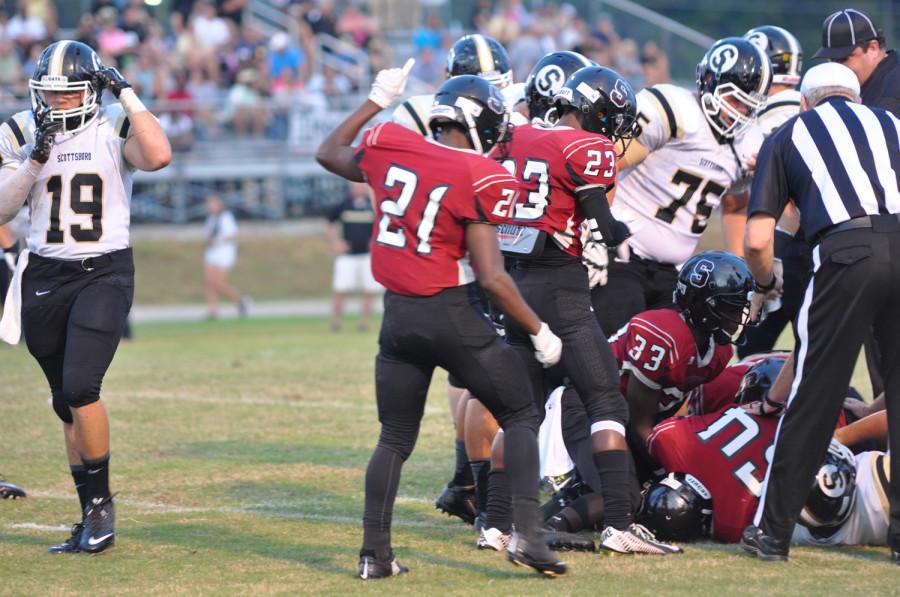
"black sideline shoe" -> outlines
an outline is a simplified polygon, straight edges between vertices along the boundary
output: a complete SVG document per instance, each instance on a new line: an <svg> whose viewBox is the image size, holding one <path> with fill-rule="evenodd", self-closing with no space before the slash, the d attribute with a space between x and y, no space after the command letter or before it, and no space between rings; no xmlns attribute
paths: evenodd
<svg viewBox="0 0 900 597"><path fill-rule="evenodd" d="M85 510L84 526L79 545L80 551L94 554L99 553L115 544L115 507L113 501L113 496L96 501Z"/></svg>
<svg viewBox="0 0 900 597"><path fill-rule="evenodd" d="M759 559L763 561L787 561L789 548L788 543L783 541L778 540L766 534L758 527L750 525L743 531L739 545L743 549L747 552L754 555Z"/></svg>
<svg viewBox="0 0 900 597"><path fill-rule="evenodd" d="M448 515L458 517L467 524L472 525L477 514L475 493L474 486L466 486L448 485L435 503L435 508L440 510Z"/></svg>
<svg viewBox="0 0 900 597"><path fill-rule="evenodd" d="M84 526L80 521L72 526L70 537L63 543L53 546L48 549L48 553L52 554L75 553L81 552L79 546Z"/></svg>
<svg viewBox="0 0 900 597"><path fill-rule="evenodd" d="M552 578L565 574L567 570L566 564L558 560L541 536L541 541L529 541L517 532L514 532L507 549L507 559L514 564L531 568L541 574Z"/></svg>
<svg viewBox="0 0 900 597"><path fill-rule="evenodd" d="M391 554L390 558L385 561L377 560L374 556L366 555L361 555L359 563L358 574L362 580L374 580L404 574L408 572L409 568L398 563L395 557Z"/></svg>

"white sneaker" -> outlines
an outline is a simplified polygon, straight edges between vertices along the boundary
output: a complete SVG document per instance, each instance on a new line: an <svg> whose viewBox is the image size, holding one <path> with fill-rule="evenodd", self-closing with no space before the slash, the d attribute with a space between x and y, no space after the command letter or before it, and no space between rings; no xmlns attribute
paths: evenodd
<svg viewBox="0 0 900 597"><path fill-rule="evenodd" d="M496 551L502 551L508 548L511 536L510 534L501 532L498 528L482 528L479 537L476 542L477 549L492 549Z"/></svg>
<svg viewBox="0 0 900 597"><path fill-rule="evenodd" d="M618 530L612 527L606 527L601 534L600 543L601 553L605 552L609 554L637 554L664 555L684 552L680 547L658 541L652 533L642 525L633 524L624 530Z"/></svg>

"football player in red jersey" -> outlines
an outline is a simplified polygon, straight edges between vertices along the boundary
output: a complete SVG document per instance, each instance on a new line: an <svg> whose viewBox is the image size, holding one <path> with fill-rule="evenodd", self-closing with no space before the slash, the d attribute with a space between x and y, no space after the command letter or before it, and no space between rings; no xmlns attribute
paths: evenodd
<svg viewBox="0 0 900 597"><path fill-rule="evenodd" d="M414 447L433 370L437 365L445 368L476 393L506 430L509 476L517 531L508 548L508 559L554 577L567 570L545 546L540 533L537 499L538 479L537 417L523 360L496 334L490 322L475 305L473 280L459 262L468 250L480 284L497 306L530 333L538 361L548 366L558 362L562 343L524 301L504 268L493 224L506 221L520 186L504 169L483 156L505 137L508 118L500 92L485 80L468 74L448 79L437 92L429 123L436 139L427 139L394 123L382 123L368 130L357 147L351 145L363 125L401 94L412 65L411 59L403 69L389 69L377 75L369 98L324 140L315 157L327 169L352 181L367 181L376 193L376 225L373 231L372 268L376 279L386 287L385 308L376 361L376 399L382 432L366 472L366 492L359 574L362 579L383 578L408 571L393 556L390 537L391 518L402 466Z"/></svg>
<svg viewBox="0 0 900 597"><path fill-rule="evenodd" d="M614 247L627 236L627 227L613 220L609 206L616 177L617 143L626 144L634 133L636 99L633 90L623 77L611 69L591 65L575 72L553 97L559 119L552 128L530 125L519 126L505 153L495 155L510 171L527 183L527 194L513 206L512 220L522 228L504 237L516 241L504 244L508 255L516 257L512 275L527 302L558 332L563 342L562 372L571 379L584 403L591 422L593 460L602 480L602 492L607 514L600 545L606 550L622 553L646 553L662 555L681 550L661 543L633 525L630 491L634 468L624 436L628 418L627 406L619 390L615 360L591 308L587 271L581 261L582 244L578 233L582 223L586 221L593 239ZM536 405L542 410L548 392L556 384L544 376L540 367L530 366ZM526 331L512 321L506 328L510 343L524 352L528 343Z"/></svg>

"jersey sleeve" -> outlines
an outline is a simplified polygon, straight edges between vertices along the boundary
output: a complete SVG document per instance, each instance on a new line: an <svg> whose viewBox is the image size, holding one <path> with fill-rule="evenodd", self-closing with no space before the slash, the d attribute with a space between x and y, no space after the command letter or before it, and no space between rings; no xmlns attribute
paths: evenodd
<svg viewBox="0 0 900 597"><path fill-rule="evenodd" d="M521 192L521 183L514 178L507 170L498 163L486 158L478 158L473 160L474 164L472 168L472 195L474 199L471 203L471 209L464 209L460 216L464 220L494 224L500 224L510 222L515 204Z"/></svg>
<svg viewBox="0 0 900 597"><path fill-rule="evenodd" d="M429 95L417 95L409 98L397 106L392 114L392 122L405 127L423 136L430 136L429 117L430 108L433 102L433 96Z"/></svg>
<svg viewBox="0 0 900 597"><path fill-rule="evenodd" d="M622 349L622 369L628 372L649 388L659 390L674 384L672 379L681 359L679 348L676 340L655 317L649 316L635 316L630 320L625 334L619 341L623 343Z"/></svg>
<svg viewBox="0 0 900 597"><path fill-rule="evenodd" d="M756 170L753 177L747 213L749 217L758 214L764 214L779 218L790 198L787 180L781 150L783 135L790 128L781 128L778 133L769 136L762 145L757 160Z"/></svg>
<svg viewBox="0 0 900 597"><path fill-rule="evenodd" d="M641 130L636 140L652 152L659 149L666 144L669 140L683 136L684 132L680 125L675 101L666 90L665 86L653 86L644 89L637 94L637 119Z"/></svg>
<svg viewBox="0 0 900 597"><path fill-rule="evenodd" d="M357 164L368 180L370 171L377 166L377 161L376 157L380 150L390 146L392 134L388 123L379 123L363 132L361 141L355 150L354 157Z"/></svg>
<svg viewBox="0 0 900 597"><path fill-rule="evenodd" d="M20 113L8 119L0 125L0 167L5 171L15 170L27 158L26 147L30 141L26 135L28 132L26 124Z"/></svg>
<svg viewBox="0 0 900 597"><path fill-rule="evenodd" d="M563 149L563 156L568 177L572 183L576 192L582 190L594 187L601 187L609 190L615 185L617 170L616 165L617 153L611 142L604 136L592 134L587 134L570 138Z"/></svg>

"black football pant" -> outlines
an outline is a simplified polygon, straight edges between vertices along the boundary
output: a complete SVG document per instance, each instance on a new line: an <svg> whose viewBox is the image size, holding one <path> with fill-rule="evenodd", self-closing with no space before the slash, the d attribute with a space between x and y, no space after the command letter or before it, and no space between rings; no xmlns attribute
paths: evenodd
<svg viewBox="0 0 900 597"><path fill-rule="evenodd" d="M900 446L900 310L900 226L895 219L873 216L874 228L838 232L824 237L813 250L813 271L797 318L795 383L788 405L777 432L774 456L754 523L767 534L786 541L790 539L793 527L806 500L815 475L824 459L863 340L873 327L883 355L890 445ZM889 545L900 550L900 459L892 459L891 469Z"/></svg>
<svg viewBox="0 0 900 597"><path fill-rule="evenodd" d="M475 284L445 290L431 297L410 297L387 292L384 297L384 314L379 339L379 353L376 358L376 397L381 433L366 472L363 551L373 553L378 559L386 559L390 553L392 513L402 466L414 448L424 410L427 392L434 368L440 366L450 372L486 406L504 430L506 470L513 504L513 520L519 531L527 535L538 530L540 521L537 497L539 478L539 461L537 441L538 416L532 401L533 394L526 369L520 357L498 334L478 304Z"/></svg>
<svg viewBox="0 0 900 597"><path fill-rule="evenodd" d="M511 273L524 299L538 315L562 341L563 347L560 364L547 371L533 358L527 361L532 384L535 390L534 402L542 418L547 395L567 378L577 390L592 423L603 421L613 421L627 427L628 408L619 388L618 367L611 348L592 311L586 269L578 260L573 258L551 265L545 265L538 261L519 261ZM507 333L508 341L524 355L533 355L534 348L526 331L508 321Z"/></svg>
<svg viewBox="0 0 900 597"><path fill-rule="evenodd" d="M673 265L643 259L632 254L628 263L615 261L615 252L611 250L608 271L608 283L604 286L596 286L591 291L591 298L596 317L604 333L608 336L612 336L634 316L649 309L660 309L674 306L673 298L678 272Z"/></svg>
<svg viewBox="0 0 900 597"><path fill-rule="evenodd" d="M31 254L22 278L22 330L29 351L39 363L51 388L53 409L63 422L72 423L71 408L87 405L99 399L102 381L116 351L124 324L132 303L134 288L134 268L131 248L105 254L83 262L52 259Z"/></svg>
<svg viewBox="0 0 900 597"><path fill-rule="evenodd" d="M767 315L766 319L758 326L748 327L745 332L746 344L737 347L738 357L742 359L749 355L772 350L785 327L794 320L801 305L811 267L811 261L809 245L803 238L797 239L777 229L775 243L775 256L781 258L784 266L784 291L781 308Z"/></svg>

